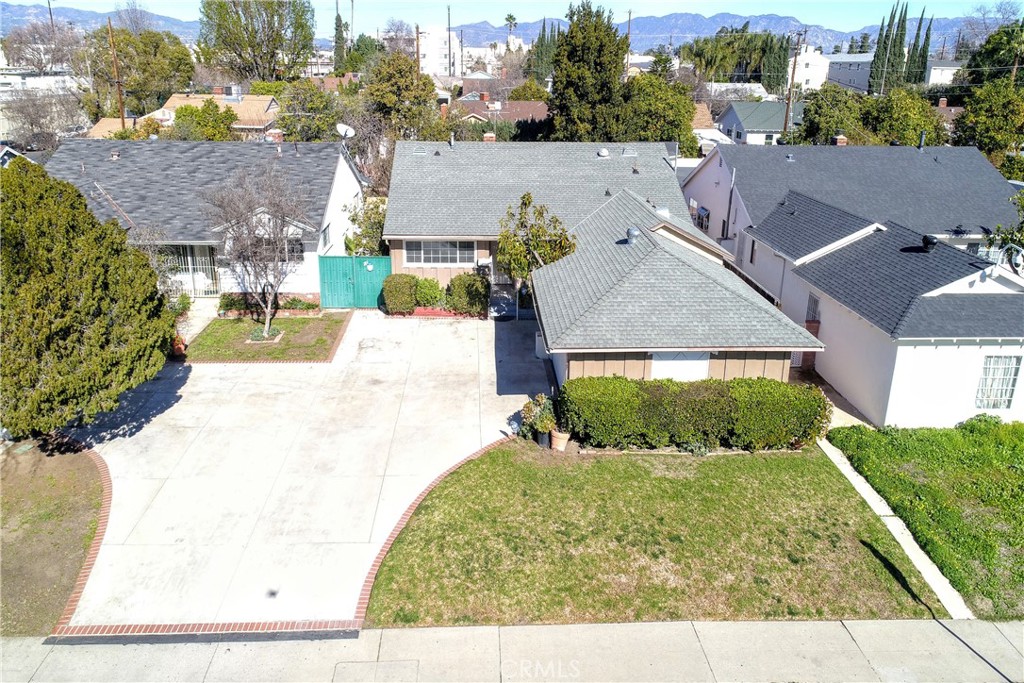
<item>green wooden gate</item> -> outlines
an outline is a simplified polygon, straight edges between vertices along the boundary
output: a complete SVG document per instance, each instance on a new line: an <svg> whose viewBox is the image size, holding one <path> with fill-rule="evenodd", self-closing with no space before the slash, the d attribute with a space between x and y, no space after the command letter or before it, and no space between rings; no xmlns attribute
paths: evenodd
<svg viewBox="0 0 1024 683"><path fill-rule="evenodd" d="M319 256L321 307L326 308L377 308L382 302L381 296L384 279L391 273L391 257Z"/></svg>

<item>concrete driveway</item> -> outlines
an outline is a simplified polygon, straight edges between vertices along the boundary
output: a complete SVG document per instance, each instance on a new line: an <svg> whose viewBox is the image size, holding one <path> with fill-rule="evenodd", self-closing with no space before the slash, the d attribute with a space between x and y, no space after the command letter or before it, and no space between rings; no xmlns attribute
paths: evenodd
<svg viewBox="0 0 1024 683"><path fill-rule="evenodd" d="M535 323L446 320L389 319L376 312L356 312L333 364L206 364L166 367L157 379L136 390L117 413L76 436L90 441L108 464L113 484L111 513L103 545L70 625L144 624L353 619L361 586L377 553L405 509L438 474L509 431L506 421L532 393L548 389L544 366L532 356Z"/></svg>

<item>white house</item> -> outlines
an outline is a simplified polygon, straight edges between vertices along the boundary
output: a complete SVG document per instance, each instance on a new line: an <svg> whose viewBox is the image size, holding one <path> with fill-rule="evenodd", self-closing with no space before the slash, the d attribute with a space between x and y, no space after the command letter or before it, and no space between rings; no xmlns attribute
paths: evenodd
<svg viewBox="0 0 1024 683"><path fill-rule="evenodd" d="M925 73L925 85L940 85L951 84L957 71L965 65L965 62L960 61L929 58Z"/></svg>
<svg viewBox="0 0 1024 683"><path fill-rule="evenodd" d="M998 265L948 242L959 230L982 232L1017 219L1009 200L1013 190L975 148L852 147L730 147L717 147L685 181L684 192L699 223L731 253L740 272L776 302L791 320L805 324L826 346L813 362L815 370L876 425L949 426L983 411L1008 419L1024 419L1024 388L1018 389L1024 346L1024 280L1009 262L1014 254L1004 252ZM809 365L812 361L795 356L794 363Z"/></svg>
<svg viewBox="0 0 1024 683"><path fill-rule="evenodd" d="M832 83L857 92L864 93L868 92L871 63L874 57L874 52L857 54L837 53L825 56L828 62L827 82Z"/></svg>
<svg viewBox="0 0 1024 683"><path fill-rule="evenodd" d="M745 145L776 145L783 132L786 118L787 106L785 102L731 102L716 121L716 127L736 144ZM790 111L789 129L802 124L803 102L795 102Z"/></svg>
<svg viewBox="0 0 1024 683"><path fill-rule="evenodd" d="M769 94L761 83L710 82L705 84L705 90L708 96L713 99L740 100L751 100L768 101L778 99L774 96Z"/></svg>
<svg viewBox="0 0 1024 683"><path fill-rule="evenodd" d="M805 91L819 89L828 79L830 59L821 53L819 48L805 44L800 46L800 52L791 57L788 63L787 74L787 83L792 81L794 87L801 88ZM796 69L794 77L794 61Z"/></svg>
<svg viewBox="0 0 1024 683"><path fill-rule="evenodd" d="M422 30L420 36L420 72L428 75L460 77L464 74L462 47L458 31L450 31L444 26L432 26Z"/></svg>
<svg viewBox="0 0 1024 683"><path fill-rule="evenodd" d="M344 237L354 229L348 215L361 204L364 179L341 143L247 144L235 142L125 141L80 139L64 141L45 166L49 175L73 183L86 198L89 207L100 220L117 219L127 230L139 229L173 255L179 267L174 277L179 289L193 296L213 296L242 289L217 258L223 239L211 217L203 194L230 180L234 173L264 164L272 165L306 200L306 217L296 223L295 241L288 251L296 266L283 285L282 294L318 295L320 288L318 256L344 254Z"/></svg>

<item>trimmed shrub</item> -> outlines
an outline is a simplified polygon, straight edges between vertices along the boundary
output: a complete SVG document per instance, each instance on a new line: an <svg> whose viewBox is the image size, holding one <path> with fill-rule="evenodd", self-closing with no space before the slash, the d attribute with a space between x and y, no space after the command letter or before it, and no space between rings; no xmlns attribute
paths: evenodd
<svg viewBox="0 0 1024 683"><path fill-rule="evenodd" d="M449 284L448 295L448 303L449 309L457 313L476 316L481 316L486 313L489 303L489 283L486 277L471 273L464 273L454 276Z"/></svg>
<svg viewBox="0 0 1024 683"><path fill-rule="evenodd" d="M387 314L399 314L412 313L416 304L417 277L409 274L391 274L384 279L383 286L383 297Z"/></svg>
<svg viewBox="0 0 1024 683"><path fill-rule="evenodd" d="M557 402L561 422L584 444L605 447L625 448L641 441L642 428L640 414L643 397L639 382L622 377L587 377L568 380L562 387Z"/></svg>
<svg viewBox="0 0 1024 683"><path fill-rule="evenodd" d="M417 306L434 307L440 304L444 297L444 293L438 281L433 278L422 278L417 281L415 295Z"/></svg>
<svg viewBox="0 0 1024 683"><path fill-rule="evenodd" d="M168 307L177 319L186 315L190 310L192 303L190 296L183 291L174 302L169 303Z"/></svg>
<svg viewBox="0 0 1024 683"><path fill-rule="evenodd" d="M559 415L567 428L583 443L594 446L619 448L634 447L660 448L670 446L698 454L723 445L752 451L785 448L813 441L825 431L831 416L831 405L818 387L788 384L768 379L704 380L693 382L666 380L644 381L615 376L578 378L565 382L557 401Z"/></svg>
<svg viewBox="0 0 1024 683"><path fill-rule="evenodd" d="M729 391L737 406L736 419L730 440L732 446L750 451L785 448L813 441L826 432L831 416L831 404L819 388L812 385L788 384L765 378L743 378L729 381Z"/></svg>
<svg viewBox="0 0 1024 683"><path fill-rule="evenodd" d="M314 310L319 307L317 303L304 300L298 297L293 296L278 304L278 308L284 310Z"/></svg>
<svg viewBox="0 0 1024 683"><path fill-rule="evenodd" d="M220 295L218 307L222 311L243 311L249 309L247 297L241 293L224 293Z"/></svg>

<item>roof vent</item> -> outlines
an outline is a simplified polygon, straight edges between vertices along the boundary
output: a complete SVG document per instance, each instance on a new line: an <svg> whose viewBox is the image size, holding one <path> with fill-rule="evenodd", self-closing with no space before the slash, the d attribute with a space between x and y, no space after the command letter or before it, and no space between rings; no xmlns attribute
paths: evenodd
<svg viewBox="0 0 1024 683"><path fill-rule="evenodd" d="M115 149L111 151L110 155L110 159L115 161L119 159L120 155L120 151Z"/></svg>
<svg viewBox="0 0 1024 683"><path fill-rule="evenodd" d="M785 156L786 161L789 162L794 162L795 160L795 155L791 153L787 153Z"/></svg>
<svg viewBox="0 0 1024 683"><path fill-rule="evenodd" d="M598 152L598 157L601 158L608 158L609 156L609 150L606 148L601 148Z"/></svg>
<svg viewBox="0 0 1024 683"><path fill-rule="evenodd" d="M636 164L634 164L632 169L632 173L636 175L640 174L640 170Z"/></svg>
<svg viewBox="0 0 1024 683"><path fill-rule="evenodd" d="M435 151L433 156L437 157L441 156L441 155L440 151Z"/></svg>
<svg viewBox="0 0 1024 683"><path fill-rule="evenodd" d="M623 157L637 157L637 149L629 147L623 147L621 155Z"/></svg>
<svg viewBox="0 0 1024 683"><path fill-rule="evenodd" d="M929 253L933 251L935 247L938 243L938 239L932 235L923 235L921 241L924 252Z"/></svg>
<svg viewBox="0 0 1024 683"><path fill-rule="evenodd" d="M426 154L426 149L422 147L415 147L413 150L413 155L420 156L425 156Z"/></svg>
<svg viewBox="0 0 1024 683"><path fill-rule="evenodd" d="M610 188L606 188L605 193L604 193L606 197L611 197L612 195Z"/></svg>
<svg viewBox="0 0 1024 683"><path fill-rule="evenodd" d="M630 227L626 233L626 242L628 245L632 245L640 234L640 230L635 227Z"/></svg>

